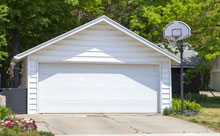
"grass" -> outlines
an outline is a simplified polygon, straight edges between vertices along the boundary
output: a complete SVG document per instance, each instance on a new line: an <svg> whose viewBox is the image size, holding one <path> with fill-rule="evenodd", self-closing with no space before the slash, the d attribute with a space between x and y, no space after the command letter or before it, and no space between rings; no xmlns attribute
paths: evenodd
<svg viewBox="0 0 220 136"><path fill-rule="evenodd" d="M173 116L181 119L186 120L193 123L197 123L204 126L208 127L218 132L220 132L220 109L212 108L203 108L201 113L197 115L193 116L176 115L173 115Z"/></svg>
<svg viewBox="0 0 220 136"><path fill-rule="evenodd" d="M216 94L220 94L220 92L218 91L212 91L212 93ZM200 93L210 93L210 91L200 91Z"/></svg>
<svg viewBox="0 0 220 136"><path fill-rule="evenodd" d="M177 115L173 115L171 116L176 117L185 120L195 123L197 123L204 126L208 127L218 132L220 132L220 97L207 97L209 98L205 101L201 102L198 103L203 107L201 113L197 114L199 115L191 116Z"/></svg>
<svg viewBox="0 0 220 136"><path fill-rule="evenodd" d="M198 103L204 108L215 108L220 109L220 97L208 97L206 101L200 102Z"/></svg>

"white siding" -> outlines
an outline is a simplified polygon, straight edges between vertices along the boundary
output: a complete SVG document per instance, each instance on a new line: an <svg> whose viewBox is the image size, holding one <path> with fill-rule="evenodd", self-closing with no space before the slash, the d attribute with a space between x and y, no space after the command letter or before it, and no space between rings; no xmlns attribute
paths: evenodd
<svg viewBox="0 0 220 136"><path fill-rule="evenodd" d="M210 84L212 89L217 90L215 91L220 91L220 83L219 85L220 81L220 54L213 62L211 73L211 83Z"/></svg>
<svg viewBox="0 0 220 136"><path fill-rule="evenodd" d="M30 63L28 63L28 76L29 74L28 79L28 113L37 113L37 94L38 78L38 62L36 60L32 60L31 57L28 57L28 59Z"/></svg>
<svg viewBox="0 0 220 136"><path fill-rule="evenodd" d="M111 26L104 23L99 23L76 34L66 38L56 43L33 54L28 57L30 62L29 66L28 91L28 113L37 113L37 104L38 70L38 62L48 62L71 63L75 62L80 63L101 63L140 64L160 64L161 68L161 101L162 103L161 108L167 107L171 106L171 82L170 59L158 52L121 32Z"/></svg>

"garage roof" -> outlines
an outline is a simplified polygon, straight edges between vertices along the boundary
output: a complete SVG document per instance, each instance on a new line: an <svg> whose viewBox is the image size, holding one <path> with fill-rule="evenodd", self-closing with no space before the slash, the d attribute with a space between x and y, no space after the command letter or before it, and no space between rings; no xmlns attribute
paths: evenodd
<svg viewBox="0 0 220 136"><path fill-rule="evenodd" d="M71 35L76 34L76 33L81 31L98 23L103 21L107 23L117 29L123 32L139 41L147 46L148 46L159 52L164 55L177 62L180 63L180 58L169 52L159 47L153 43L140 36L128 29L116 22L104 15L100 17L85 24L76 28L61 35L50 40L32 48L17 55L13 57L13 61L15 62L19 62L20 61L27 56L33 53L51 45L54 43L59 41Z"/></svg>

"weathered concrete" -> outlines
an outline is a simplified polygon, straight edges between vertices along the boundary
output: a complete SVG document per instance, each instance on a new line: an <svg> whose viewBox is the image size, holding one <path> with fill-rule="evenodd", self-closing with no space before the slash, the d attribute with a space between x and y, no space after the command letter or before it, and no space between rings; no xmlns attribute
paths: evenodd
<svg viewBox="0 0 220 136"><path fill-rule="evenodd" d="M170 133L168 134L111 134L95 135L67 135L70 136L220 136L220 134L218 133L181 133L183 134L179 133ZM58 136L68 136L66 135L55 135Z"/></svg>
<svg viewBox="0 0 220 136"><path fill-rule="evenodd" d="M157 136L156 134L167 133L173 133L171 134L180 133L207 133L214 134L214 131L205 127L201 126L197 124L170 117L159 115L134 114L45 114L41 115L37 114L35 115L19 115L17 116L29 117L35 119L38 124L38 130L49 131L57 135L77 135L84 134L88 135L99 134L103 135L104 134L114 135L129 134L154 134Z"/></svg>

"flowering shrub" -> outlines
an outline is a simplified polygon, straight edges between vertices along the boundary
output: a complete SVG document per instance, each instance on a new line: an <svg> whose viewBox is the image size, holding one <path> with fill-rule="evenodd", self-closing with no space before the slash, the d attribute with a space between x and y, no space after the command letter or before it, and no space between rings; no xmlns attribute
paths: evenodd
<svg viewBox="0 0 220 136"><path fill-rule="evenodd" d="M28 119L24 118L16 118L18 119L14 118L16 119L5 119L1 120L0 124L0 128L2 132L7 133L8 133L8 132L13 130L14 132L14 133L18 134L23 133L31 133L35 131L36 131L37 127L34 120L30 118L31 119L26 118Z"/></svg>

